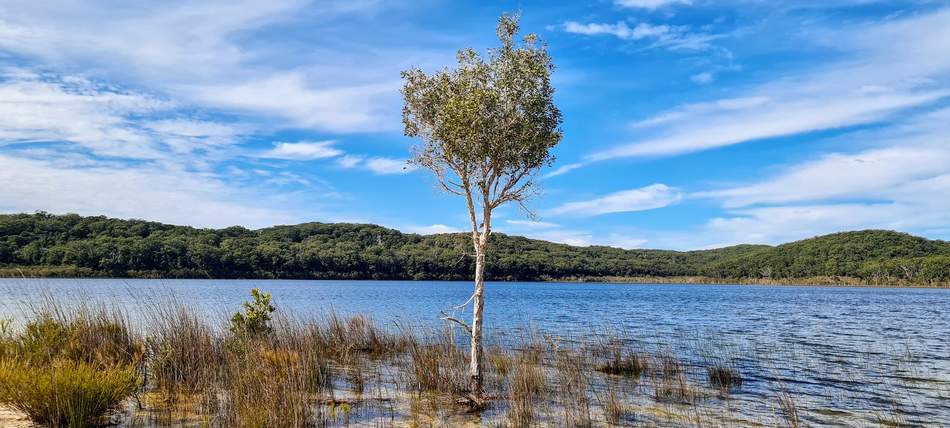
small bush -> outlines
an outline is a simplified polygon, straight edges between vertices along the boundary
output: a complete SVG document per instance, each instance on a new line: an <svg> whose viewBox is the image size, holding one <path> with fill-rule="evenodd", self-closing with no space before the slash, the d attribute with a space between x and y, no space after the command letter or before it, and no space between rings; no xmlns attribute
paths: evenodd
<svg viewBox="0 0 950 428"><path fill-rule="evenodd" d="M255 337L270 334L272 331L270 324L272 314L276 309L271 303L271 294L263 292L256 288L252 288L251 293L253 301L243 302L244 312L235 313L231 320L231 332L238 336L248 336Z"/></svg>
<svg viewBox="0 0 950 428"><path fill-rule="evenodd" d="M106 413L115 408L138 388L138 380L135 367L131 365L114 368L103 368L89 363L65 360L52 361L48 364L32 365L12 360L0 361L0 402L24 413L35 423L48 426L95 426L103 424L102 418Z"/></svg>

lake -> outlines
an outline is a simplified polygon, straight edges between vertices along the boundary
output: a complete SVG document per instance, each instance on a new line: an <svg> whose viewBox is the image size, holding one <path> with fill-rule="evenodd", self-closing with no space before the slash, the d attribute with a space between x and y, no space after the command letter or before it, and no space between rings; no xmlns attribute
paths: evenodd
<svg viewBox="0 0 950 428"><path fill-rule="evenodd" d="M486 325L493 340L503 341L525 330L539 331L565 338L586 337L608 330L623 332L650 347L667 346L681 351L687 360L700 361L707 352L732 355L746 378L736 402L762 407L778 385L804 397L805 421L812 424L866 425L875 411L899 411L909 423L950 426L950 289L701 285L491 282L486 284ZM24 305L49 295L66 302L106 302L127 309L132 317L142 304L157 304L170 295L211 315L225 317L237 310L253 286L272 293L276 305L299 316L318 316L332 310L343 314L364 313L387 325L393 322L432 327L440 325L439 313L465 301L471 291L470 282L378 281L27 279L0 279L0 317L21 317Z"/></svg>

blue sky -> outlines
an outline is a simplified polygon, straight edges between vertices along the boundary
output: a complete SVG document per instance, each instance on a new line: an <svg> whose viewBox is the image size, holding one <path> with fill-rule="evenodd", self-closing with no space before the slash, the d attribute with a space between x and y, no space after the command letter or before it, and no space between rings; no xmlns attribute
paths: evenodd
<svg viewBox="0 0 950 428"><path fill-rule="evenodd" d="M136 218L207 227L237 224L254 227L310 221L374 223L418 233L457 231L467 227L463 201L438 192L429 173L404 167L413 140L402 136L399 71L415 65L430 70L452 65L457 48L493 46L495 22L502 11L521 10L523 31L537 33L547 42L555 63L556 100L564 115L564 135L554 167L542 172L543 193L529 204L539 217L531 222L515 207L503 208L495 217L495 230L576 245L693 249L744 243L777 243L843 230L884 227L941 239L950 239L950 7L947 2L907 1L606 0L590 2L519 2L231 0L156 2L0 0L0 212L43 211Z"/></svg>

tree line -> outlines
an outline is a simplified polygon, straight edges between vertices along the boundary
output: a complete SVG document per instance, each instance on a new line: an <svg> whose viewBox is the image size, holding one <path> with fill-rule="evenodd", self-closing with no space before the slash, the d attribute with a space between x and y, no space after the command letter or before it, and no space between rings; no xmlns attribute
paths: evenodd
<svg viewBox="0 0 950 428"><path fill-rule="evenodd" d="M474 267L470 234L417 235L369 224L309 223L252 230L237 226L220 229L204 229L138 220L121 220L101 216L57 215L41 213L0 215L0 270L14 276L19 268L31 274L92 276L189 278L377 279L470 280ZM872 283L950 284L950 243L881 229L832 234L776 246L742 245L702 251L628 250L601 246L579 247L495 233L490 237L494 252L489 253L485 276L491 280L547 280L610 277L673 277L698 276L719 279L788 279L818 277L848 277ZM67 267L71 270L42 269Z"/></svg>

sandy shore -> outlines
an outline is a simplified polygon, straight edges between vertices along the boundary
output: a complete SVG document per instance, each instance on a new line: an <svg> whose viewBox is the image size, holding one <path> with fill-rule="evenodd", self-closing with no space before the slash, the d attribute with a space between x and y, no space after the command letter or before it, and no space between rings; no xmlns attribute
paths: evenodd
<svg viewBox="0 0 950 428"><path fill-rule="evenodd" d="M0 404L0 427L11 428L18 428L33 427L36 425L32 424L25 414L21 413Z"/></svg>

